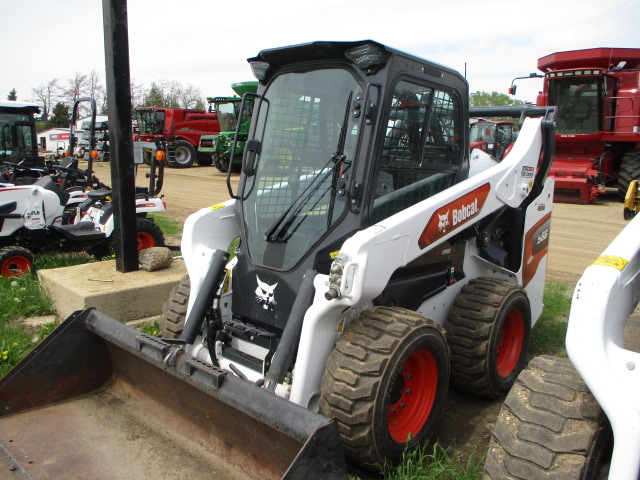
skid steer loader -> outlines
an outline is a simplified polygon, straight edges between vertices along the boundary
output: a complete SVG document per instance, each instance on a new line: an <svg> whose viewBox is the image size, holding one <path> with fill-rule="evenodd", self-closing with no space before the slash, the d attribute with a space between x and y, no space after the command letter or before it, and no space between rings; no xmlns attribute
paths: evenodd
<svg viewBox="0 0 640 480"><path fill-rule="evenodd" d="M524 363L531 328L541 313L554 180L547 178L554 148L554 108L508 107L474 111L473 116L512 116L522 120L521 134L509 155L500 162L477 150L469 154L468 84L458 72L370 41L355 42L320 42L267 50L249 60L260 87L253 96L254 110L237 193L226 178L232 199L192 214L185 223L181 248L189 274L174 291L165 308L165 337L149 337L93 310L77 312L0 382L0 440L15 470L25 469L36 479L92 464L92 470L110 478L167 478L174 472L197 478L221 476L222 467L230 478L346 478L346 459L366 467L400 459L403 450L428 440L445 405L449 381L479 396L494 397L508 391ZM153 452L147 462L139 452Z"/></svg>

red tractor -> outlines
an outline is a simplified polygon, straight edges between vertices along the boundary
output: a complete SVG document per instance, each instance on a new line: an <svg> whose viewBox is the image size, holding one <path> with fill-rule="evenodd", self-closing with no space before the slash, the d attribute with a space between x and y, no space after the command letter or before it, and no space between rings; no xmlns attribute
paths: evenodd
<svg viewBox="0 0 640 480"><path fill-rule="evenodd" d="M604 193L605 186L617 187L622 200L631 181L640 177L640 48L593 48L589 49L554 53L538 59L538 69L544 73L544 87L537 100L539 106L557 105L556 154L550 174L555 177L555 191L579 190L581 203L593 202L598 195Z"/></svg>
<svg viewBox="0 0 640 480"><path fill-rule="evenodd" d="M167 166L174 168L186 168L191 166L196 162L200 165L212 165L211 154L198 152L198 148L201 136L207 134L218 134L220 130L216 112L207 113L203 110L197 109L164 108L148 107L137 107L136 114L139 131L134 140L141 142L148 142L152 147L156 140L160 140L166 146L165 157Z"/></svg>

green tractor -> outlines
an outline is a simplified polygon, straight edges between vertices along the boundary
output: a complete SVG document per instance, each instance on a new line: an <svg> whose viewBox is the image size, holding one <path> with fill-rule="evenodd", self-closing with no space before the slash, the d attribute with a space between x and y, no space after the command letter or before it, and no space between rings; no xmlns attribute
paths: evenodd
<svg viewBox="0 0 640 480"><path fill-rule="evenodd" d="M254 99L251 95L246 97L246 106L243 111L243 116L240 122L233 160L231 158L232 149L238 123L238 117L243 96L247 93L255 93L257 89L257 82L250 81L232 84L232 88L238 96L230 97L208 97L207 99L212 108L215 108L220 126L220 133L216 135L202 135L200 141L199 152L208 153L212 156L213 162L220 172L226 173L230 168L234 171L239 171L241 165L245 142L247 137L253 106Z"/></svg>

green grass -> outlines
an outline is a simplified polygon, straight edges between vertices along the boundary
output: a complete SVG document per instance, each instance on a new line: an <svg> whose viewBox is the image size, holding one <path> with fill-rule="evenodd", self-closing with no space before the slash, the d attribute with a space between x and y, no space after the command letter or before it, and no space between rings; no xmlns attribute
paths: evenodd
<svg viewBox="0 0 640 480"><path fill-rule="evenodd" d="M53 313L51 299L41 289L36 274L28 274L21 277L10 279L0 278L0 324L9 323L17 318L47 315Z"/></svg>
<svg viewBox="0 0 640 480"><path fill-rule="evenodd" d="M472 455L467 462L463 461L457 451L449 452L436 442L432 447L424 446L403 454L402 462L397 467L384 467L383 472L384 480L476 480L481 478L484 462L484 456Z"/></svg>
<svg viewBox="0 0 640 480"><path fill-rule="evenodd" d="M543 299L544 307L542 314L532 331L529 350L531 356L546 355L550 355L566 357L565 339L567 330L567 324L571 303L572 290L566 285L559 283L548 282L545 286L545 290Z"/></svg>
<svg viewBox="0 0 640 480"><path fill-rule="evenodd" d="M139 331L143 333L151 336L155 336L161 333L159 324L156 320L152 325L141 325L138 329Z"/></svg>
<svg viewBox="0 0 640 480"><path fill-rule="evenodd" d="M41 289L36 273L30 273L20 277L8 279L0 277L0 378L3 376L55 328L55 323L51 323L39 328L30 328L18 320L25 318L50 315L54 313L52 301L48 294ZM70 254L40 255L35 260L36 269L57 268L95 261L90 257L82 253Z"/></svg>
<svg viewBox="0 0 640 480"><path fill-rule="evenodd" d="M16 323L0 323L0 378L2 377L26 355L33 348L32 337L25 327Z"/></svg>
<svg viewBox="0 0 640 480"><path fill-rule="evenodd" d="M162 214L154 213L156 214L149 214L148 217L153 219L154 223L160 228L165 236L170 236L177 235L182 233L183 223L172 219Z"/></svg>

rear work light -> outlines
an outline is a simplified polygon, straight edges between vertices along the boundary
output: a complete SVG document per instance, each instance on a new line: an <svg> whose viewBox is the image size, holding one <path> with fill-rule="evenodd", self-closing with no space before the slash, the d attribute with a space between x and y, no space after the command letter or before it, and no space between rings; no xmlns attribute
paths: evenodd
<svg viewBox="0 0 640 480"><path fill-rule="evenodd" d="M260 81L264 80L266 76L266 73L269 67L270 66L268 62L256 61L250 63L251 68L254 76Z"/></svg>
<svg viewBox="0 0 640 480"><path fill-rule="evenodd" d="M384 59L382 51L377 46L370 44L363 44L345 51L344 54L346 58L354 63L360 68L368 73L373 73L373 69L371 68L382 64Z"/></svg>

